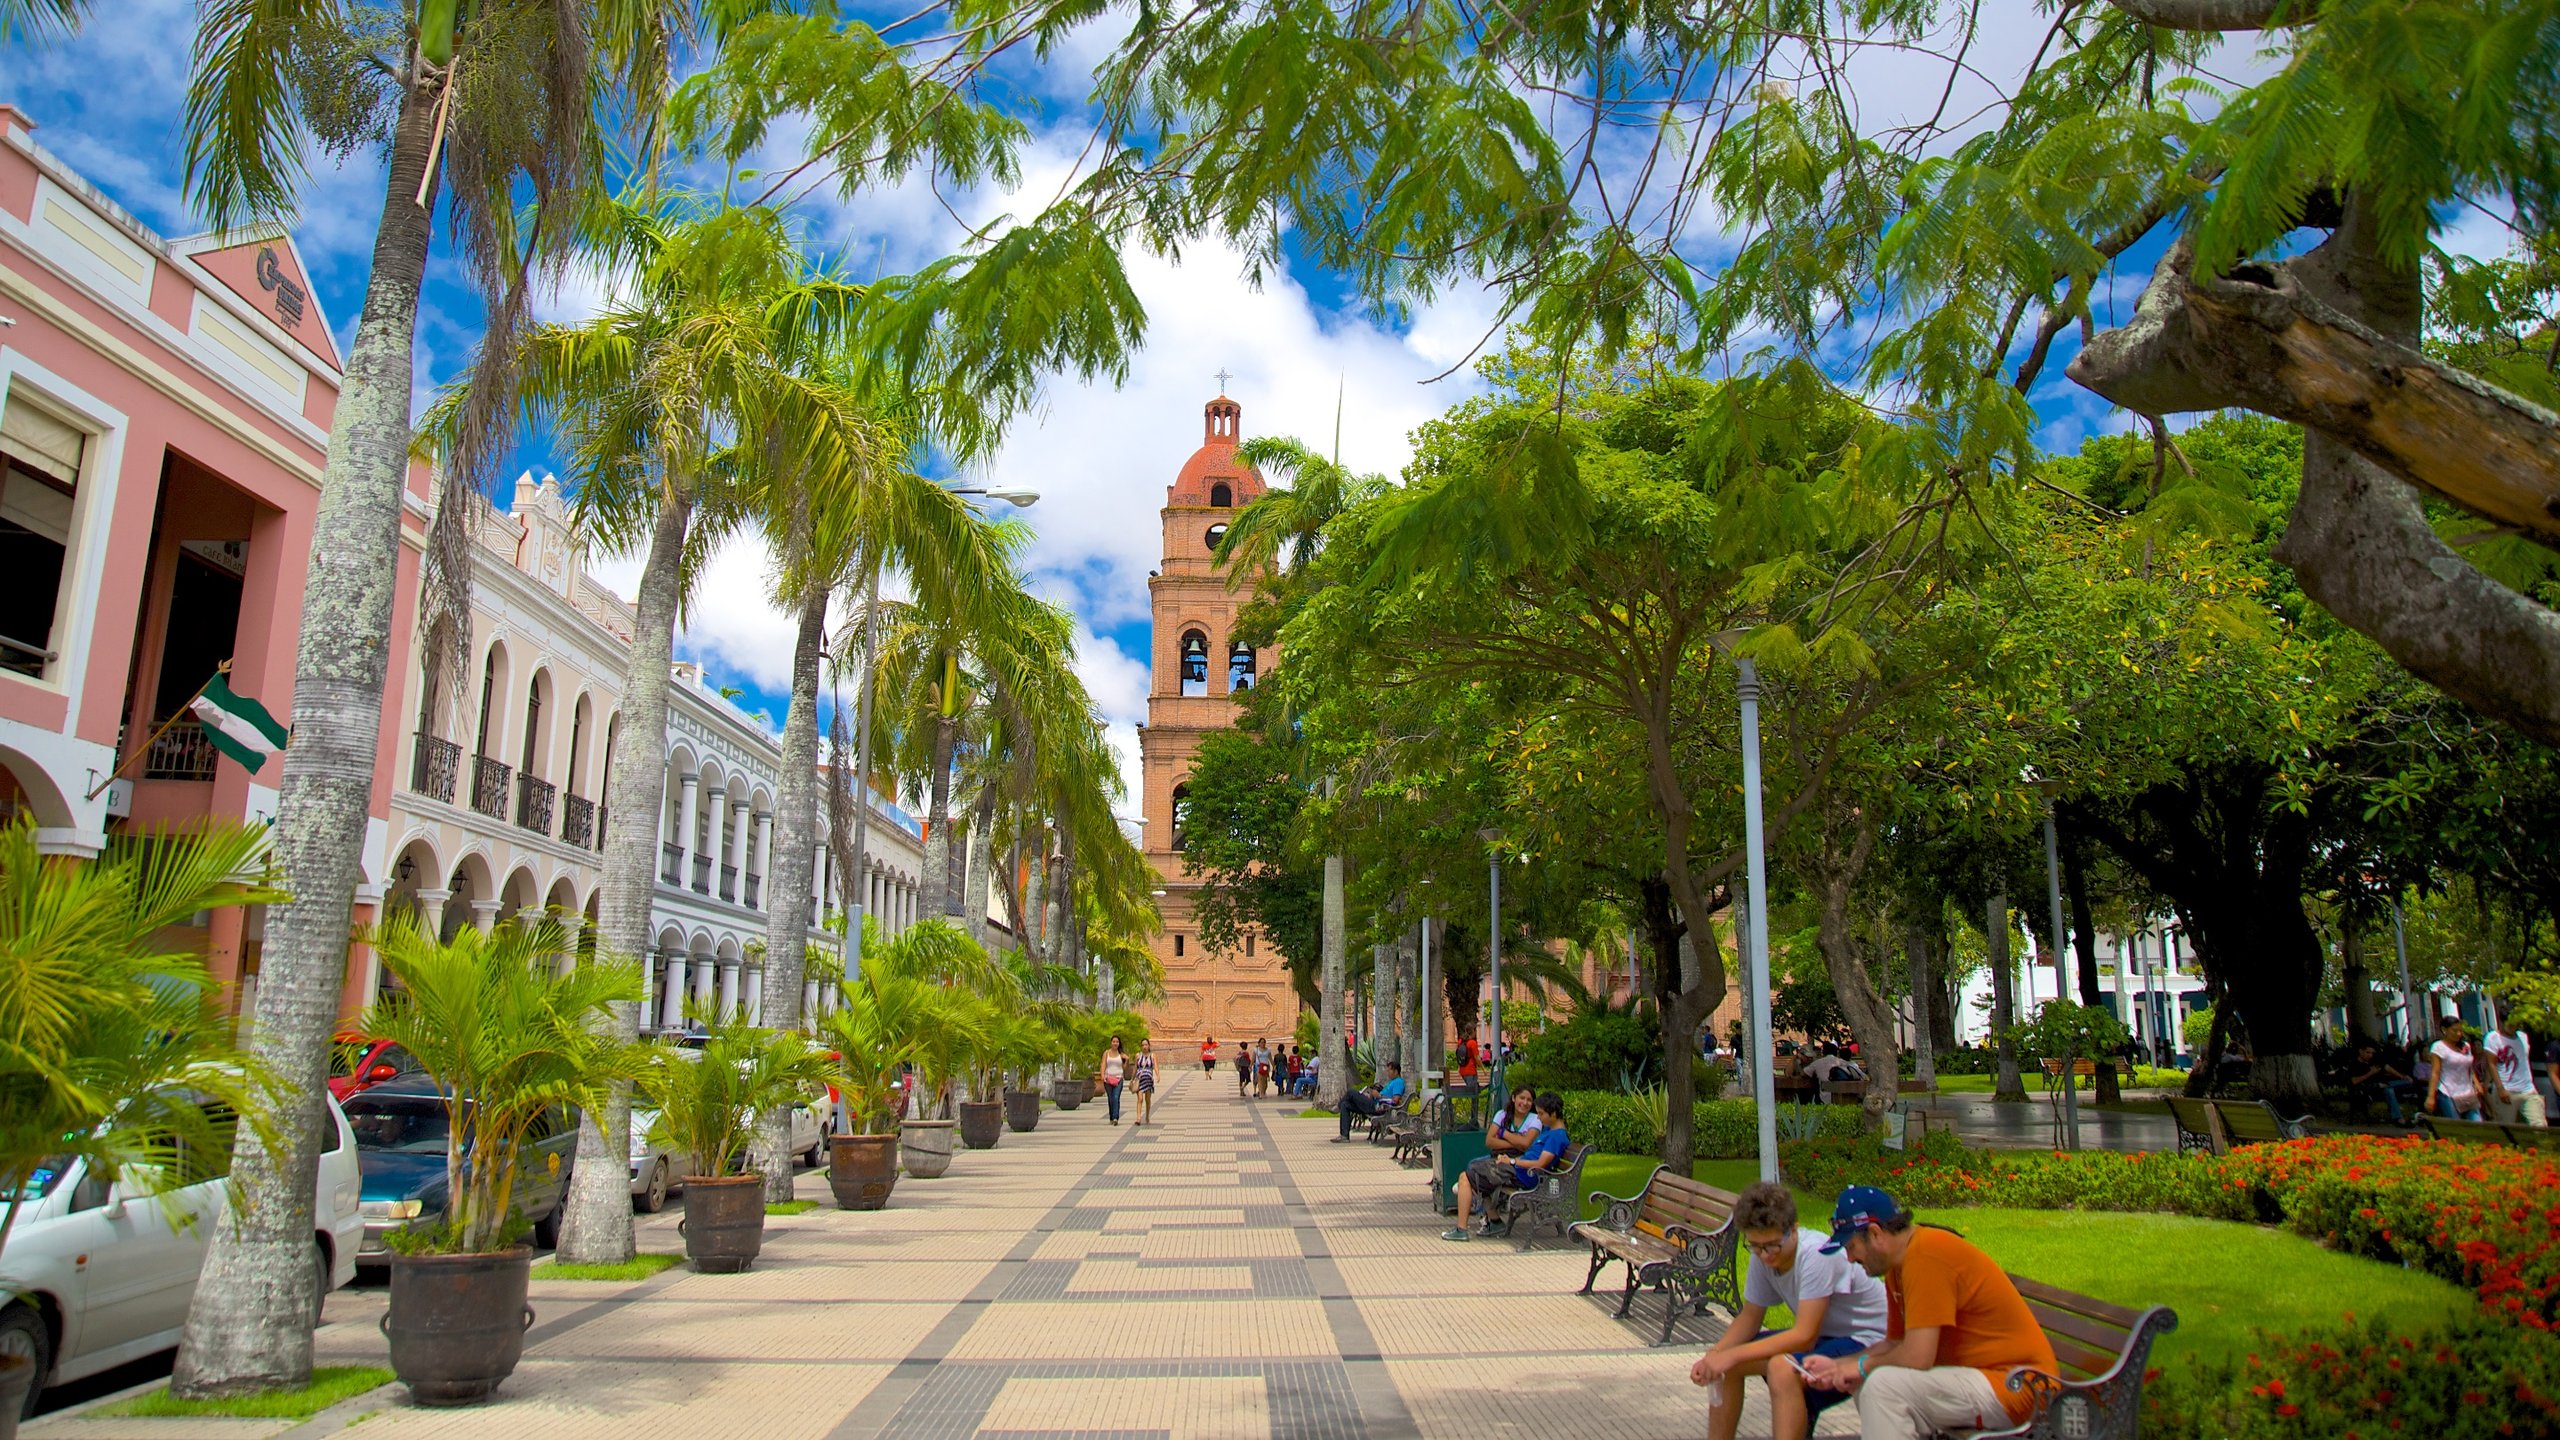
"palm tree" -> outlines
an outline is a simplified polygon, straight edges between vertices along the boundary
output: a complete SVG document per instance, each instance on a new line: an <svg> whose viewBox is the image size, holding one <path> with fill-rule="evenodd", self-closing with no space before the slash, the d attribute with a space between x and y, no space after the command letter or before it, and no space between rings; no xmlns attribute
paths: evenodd
<svg viewBox="0 0 2560 1440"><path fill-rule="evenodd" d="M514 394L527 422L557 428L570 443L581 519L609 547L646 549L623 693L624 732L645 738L664 734L674 628L694 565L778 474L816 477L834 488L889 471L904 451L899 436L802 368L806 357L830 349L848 335L862 289L806 262L774 211L616 200L598 205L586 228L593 244L628 281L628 295L586 323L537 327L520 342ZM599 954L630 962L645 953L659 857L655 824L664 804L664 766L633 761L607 777L609 812L621 821L606 833L597 925ZM578 1261L615 1264L633 1254L631 1214L620 1165L628 1143L628 1088L618 1086L604 1111L585 1113L560 1254ZM612 1012L623 1039L637 1038L638 1004L626 1001ZM446 397L438 418L467 416L477 399L467 392Z"/></svg>
<svg viewBox="0 0 2560 1440"><path fill-rule="evenodd" d="M16 41L22 37L32 42L41 43L68 36L77 30L94 0L0 0L0 43Z"/></svg>
<svg viewBox="0 0 2560 1440"><path fill-rule="evenodd" d="M384 141L389 170L368 283L334 412L310 554L294 683L295 735L281 778L272 845L283 886L297 897L269 914L253 1025L254 1051L292 1100L272 1146L255 1133L243 1139L232 1176L240 1200L216 1226L191 1307L172 1388L191 1399L306 1383L312 1368L307 1294L295 1283L307 1266L325 1075L361 865L387 669L408 459L417 306L438 195L489 317L483 360L503 359L526 318L526 286L566 258L570 237L557 212L563 198L595 183L617 126L654 117L670 87L672 59L695 35L692 0L478 0L458 30L455 0L307 5L211 0L199 28L184 131L188 197L217 231L291 213L311 144L342 151ZM468 485L493 461L503 404L481 405L447 486ZM435 556L468 566L463 505L447 495ZM749 19L758 5L729 0L709 10L722 28ZM25 14L71 15L67 0L35 0ZM431 565L445 595L467 570Z"/></svg>

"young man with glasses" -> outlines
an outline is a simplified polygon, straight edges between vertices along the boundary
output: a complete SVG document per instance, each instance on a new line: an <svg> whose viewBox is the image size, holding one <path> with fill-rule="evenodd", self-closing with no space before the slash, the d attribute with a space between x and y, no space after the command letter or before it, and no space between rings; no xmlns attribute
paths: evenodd
<svg viewBox="0 0 2560 1440"><path fill-rule="evenodd" d="M1888 1312L1886 1338L1848 1358L1817 1356L1803 1363L1809 1385L1847 1390L1856 1397L1863 1440L1919 1440L1944 1432L2010 1427L2028 1421L2036 1410L2036 1396L2023 1371L2059 1374L2052 1347L2026 1302L1995 1261L1951 1230L1917 1226L1889 1194L1874 1187L1854 1186L1842 1192L1833 1214L1832 1239L1820 1250L1843 1254L1886 1285Z"/></svg>
<svg viewBox="0 0 2560 1440"><path fill-rule="evenodd" d="M1846 1389L1811 1387L1799 1366L1814 1357L1850 1357L1880 1342L1886 1334L1887 1300L1884 1284L1839 1253L1824 1253L1824 1233L1800 1225L1793 1195L1781 1185L1760 1181L1742 1191L1732 1217L1748 1251L1741 1312L1714 1345L1692 1365L1693 1384L1717 1387L1709 1412L1708 1440L1734 1440L1741 1416L1745 1376L1763 1376L1768 1386L1772 1440L1806 1440L1816 1416L1850 1397ZM1785 1330L1762 1328L1770 1309L1784 1305L1792 1318Z"/></svg>

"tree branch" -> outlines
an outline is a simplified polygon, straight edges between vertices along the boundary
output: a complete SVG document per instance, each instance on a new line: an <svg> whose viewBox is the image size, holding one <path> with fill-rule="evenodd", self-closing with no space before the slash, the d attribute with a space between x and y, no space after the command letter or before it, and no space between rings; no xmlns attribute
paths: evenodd
<svg viewBox="0 0 2560 1440"><path fill-rule="evenodd" d="M2140 22L2160 28L2191 32L2249 31L2270 28L2282 16L2287 23L2306 16L2313 6L2304 0L2108 0L2116 10Z"/></svg>

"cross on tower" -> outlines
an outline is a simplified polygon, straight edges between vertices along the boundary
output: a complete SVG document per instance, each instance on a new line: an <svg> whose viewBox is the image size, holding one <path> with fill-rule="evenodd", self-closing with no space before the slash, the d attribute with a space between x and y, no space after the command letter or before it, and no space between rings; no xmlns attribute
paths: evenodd
<svg viewBox="0 0 2560 1440"><path fill-rule="evenodd" d="M1219 382L1221 395L1224 395L1227 384L1231 377L1223 368L1215 373L1215 377Z"/></svg>

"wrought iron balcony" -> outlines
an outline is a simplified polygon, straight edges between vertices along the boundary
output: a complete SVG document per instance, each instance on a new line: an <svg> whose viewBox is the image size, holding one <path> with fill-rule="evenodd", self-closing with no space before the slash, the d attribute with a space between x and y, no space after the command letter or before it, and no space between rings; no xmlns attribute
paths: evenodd
<svg viewBox="0 0 2560 1440"><path fill-rule="evenodd" d="M562 821L560 837L565 843L584 848L592 848L596 842L596 808L593 802L573 793L562 798Z"/></svg>
<svg viewBox="0 0 2560 1440"><path fill-rule="evenodd" d="M492 818L503 821L507 818L510 780L513 772L511 766L486 756L476 756L471 804L473 809Z"/></svg>
<svg viewBox="0 0 2560 1440"><path fill-rule="evenodd" d="M737 897L738 868L733 865L724 864L719 867L719 897L725 901L735 901Z"/></svg>
<svg viewBox="0 0 2560 1440"><path fill-rule="evenodd" d="M691 887L695 892L706 895L711 894L711 857L707 854L697 854L693 857Z"/></svg>
<svg viewBox="0 0 2560 1440"><path fill-rule="evenodd" d="M416 734L411 783L412 791L449 803L454 800L463 752L456 743L421 732Z"/></svg>
<svg viewBox="0 0 2560 1440"><path fill-rule="evenodd" d="M607 807L600 803L596 806L596 818L594 832L593 847L600 852L604 849L609 811Z"/></svg>
<svg viewBox="0 0 2560 1440"><path fill-rule="evenodd" d="M682 881L683 852L681 846L673 842L662 842L661 882L671 885L680 885Z"/></svg>
<svg viewBox="0 0 2560 1440"><path fill-rule="evenodd" d="M556 790L554 784L525 773L518 778L517 822L519 826L546 836L550 833Z"/></svg>
<svg viewBox="0 0 2560 1440"><path fill-rule="evenodd" d="M762 876L752 873L745 875L744 883L743 902L748 909L760 909L760 893Z"/></svg>
<svg viewBox="0 0 2560 1440"><path fill-rule="evenodd" d="M144 761L142 778L207 781L214 778L217 753L198 722L192 719L180 719L154 738Z"/></svg>

